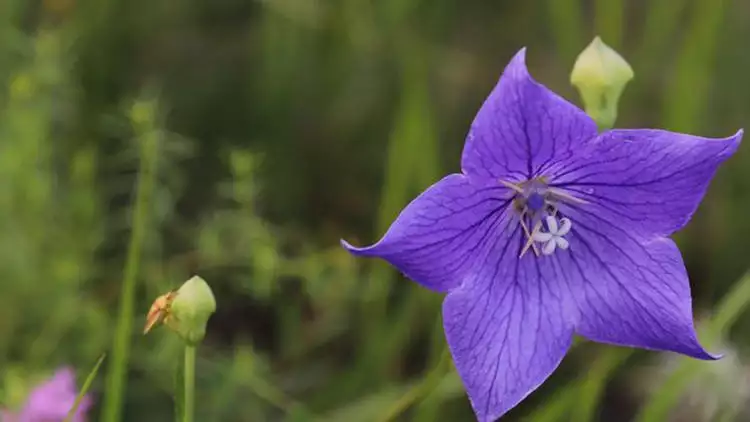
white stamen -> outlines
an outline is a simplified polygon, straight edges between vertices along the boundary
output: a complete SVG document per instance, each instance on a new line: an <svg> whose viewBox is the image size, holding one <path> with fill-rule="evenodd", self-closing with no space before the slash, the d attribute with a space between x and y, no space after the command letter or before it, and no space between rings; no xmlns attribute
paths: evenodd
<svg viewBox="0 0 750 422"><path fill-rule="evenodd" d="M498 181L504 186L510 189L515 191L520 194L523 194L524 192L523 188L513 183L502 180Z"/></svg>
<svg viewBox="0 0 750 422"><path fill-rule="evenodd" d="M552 195L570 202L581 204L587 204L588 202L582 199L573 196L558 188L550 187L549 186L548 190Z"/></svg>

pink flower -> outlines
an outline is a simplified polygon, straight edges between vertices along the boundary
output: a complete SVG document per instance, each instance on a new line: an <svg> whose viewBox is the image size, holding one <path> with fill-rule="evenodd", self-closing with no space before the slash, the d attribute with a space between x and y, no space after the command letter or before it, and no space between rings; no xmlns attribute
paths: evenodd
<svg viewBox="0 0 750 422"><path fill-rule="evenodd" d="M23 407L19 413L12 413L8 411L1 411L2 422L62 422L74 404L78 393L76 388L74 371L67 367L58 370L51 379L38 386L32 391ZM92 405L91 397L84 397L71 422L86 422L85 414Z"/></svg>

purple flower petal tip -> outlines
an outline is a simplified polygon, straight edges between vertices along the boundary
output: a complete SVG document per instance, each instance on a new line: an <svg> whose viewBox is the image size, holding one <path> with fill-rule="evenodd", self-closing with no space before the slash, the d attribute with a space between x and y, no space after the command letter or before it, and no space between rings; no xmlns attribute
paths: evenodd
<svg viewBox="0 0 750 422"><path fill-rule="evenodd" d="M725 357L725 353L713 354L707 352L707 358L700 360L705 360L714 361L723 359Z"/></svg>
<svg viewBox="0 0 750 422"><path fill-rule="evenodd" d="M744 135L744 128L740 128L734 135L729 138L734 146L732 153L738 148L741 143L742 140Z"/></svg>
<svg viewBox="0 0 750 422"><path fill-rule="evenodd" d="M719 142L727 144L727 147L722 157L727 158L734 154L739 147L743 138L744 133L744 129L740 128L739 130L732 135L724 138L703 138L710 142Z"/></svg>
<svg viewBox="0 0 750 422"><path fill-rule="evenodd" d="M341 246L351 253L355 255L366 255L368 250L371 248L367 247L358 247L354 246L345 240L340 238L340 242Z"/></svg>
<svg viewBox="0 0 750 422"><path fill-rule="evenodd" d="M447 175L406 206L377 244L358 248L342 240L341 245L355 255L380 257L423 286L447 294L443 306L443 322L450 351L479 421L494 422L535 390L557 368L576 334L603 343L678 353L704 360L718 360L722 355L708 353L700 344L694 327L690 286L680 251L668 237L688 224L720 165L734 153L742 140L743 129L730 138L714 139L654 129L611 130L600 134L593 120L581 110L531 78L525 64L525 47L517 51L471 124L461 158L462 173Z"/></svg>

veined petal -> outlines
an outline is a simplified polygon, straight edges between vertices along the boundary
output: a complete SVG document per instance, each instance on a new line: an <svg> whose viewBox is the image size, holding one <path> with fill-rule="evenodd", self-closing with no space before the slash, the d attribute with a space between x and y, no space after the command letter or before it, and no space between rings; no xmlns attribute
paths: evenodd
<svg viewBox="0 0 750 422"><path fill-rule="evenodd" d="M474 279L448 294L443 305L444 326L449 347L459 374L465 386L472 406L480 422L493 422L535 390L557 367L571 344L574 322L566 308L568 301L548 270L540 267L540 262L530 255L518 260L518 251L524 241L518 230L511 242L498 242L492 254L488 254L485 261L478 264Z"/></svg>
<svg viewBox="0 0 750 422"><path fill-rule="evenodd" d="M397 218L380 241L369 247L356 248L343 241L343 246L356 255L384 258L411 279L433 290L444 292L459 286L475 260L483 255L488 243L507 236L505 233L511 217L505 212L511 203L510 190L496 183L487 186L475 185L466 175L454 174L446 177L429 188L407 206Z"/></svg>
<svg viewBox="0 0 750 422"><path fill-rule="evenodd" d="M476 177L511 180L529 180L557 162L573 156L574 152L596 137L597 127L593 120L581 110L531 78L525 64L525 49L521 49L506 68L494 89L481 107L471 126L462 155L462 168L464 173Z"/></svg>
<svg viewBox="0 0 750 422"><path fill-rule="evenodd" d="M551 170L552 186L564 189L573 195L590 203L590 208L603 217L646 234L669 235L685 226L701 201L718 166L735 152L740 143L742 131L729 138L721 139L712 139L658 130L613 130L603 134L592 143L591 147L572 160Z"/></svg>
<svg viewBox="0 0 750 422"><path fill-rule="evenodd" d="M581 335L595 341L625 346L676 352L700 359L715 359L699 343L694 327L689 282L679 251L671 240L659 237L645 238L587 209L588 204L568 209L571 220L575 220L575 227L567 237L571 247L564 253L556 253L552 258L561 282L567 285L579 311L580 318L575 330Z"/></svg>

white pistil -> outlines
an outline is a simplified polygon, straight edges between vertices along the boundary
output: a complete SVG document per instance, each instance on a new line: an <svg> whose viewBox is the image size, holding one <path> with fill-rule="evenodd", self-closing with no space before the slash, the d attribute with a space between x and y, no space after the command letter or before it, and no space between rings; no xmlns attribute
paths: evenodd
<svg viewBox="0 0 750 422"><path fill-rule="evenodd" d="M572 225L571 221L566 218L561 219L558 226L558 221L553 216L547 216L546 220L549 232L542 232L536 229L532 234L532 239L537 242L544 243L542 250L543 255L551 255L558 247L564 250L568 248L569 244L567 240L563 238L570 230Z"/></svg>

